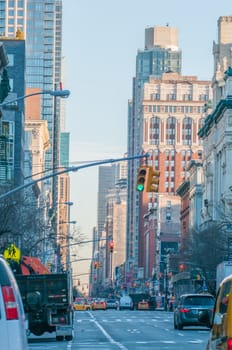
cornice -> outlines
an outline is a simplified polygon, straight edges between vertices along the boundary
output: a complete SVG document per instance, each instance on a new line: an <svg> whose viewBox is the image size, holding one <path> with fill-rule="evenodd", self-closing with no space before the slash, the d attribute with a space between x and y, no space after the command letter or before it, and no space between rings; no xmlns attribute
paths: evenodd
<svg viewBox="0 0 232 350"><path fill-rule="evenodd" d="M213 127L214 125L218 123L221 118L223 117L224 113L227 109L232 109L232 96L227 96L227 98L225 99L220 100L212 114L208 115L206 119L205 120L203 127L199 130L198 135L199 137L204 139L205 137L209 135L210 131Z"/></svg>

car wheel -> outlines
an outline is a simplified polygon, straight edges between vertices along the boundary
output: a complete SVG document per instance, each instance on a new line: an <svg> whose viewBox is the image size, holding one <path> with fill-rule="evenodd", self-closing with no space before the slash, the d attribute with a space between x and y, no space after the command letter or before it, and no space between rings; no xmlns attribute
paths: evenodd
<svg viewBox="0 0 232 350"><path fill-rule="evenodd" d="M176 318L174 316L174 329L177 329Z"/></svg>
<svg viewBox="0 0 232 350"><path fill-rule="evenodd" d="M56 341L63 341L64 339L64 337L62 336L56 336Z"/></svg>
<svg viewBox="0 0 232 350"><path fill-rule="evenodd" d="M71 341L73 338L73 336L71 335L67 336L65 336L66 341Z"/></svg>

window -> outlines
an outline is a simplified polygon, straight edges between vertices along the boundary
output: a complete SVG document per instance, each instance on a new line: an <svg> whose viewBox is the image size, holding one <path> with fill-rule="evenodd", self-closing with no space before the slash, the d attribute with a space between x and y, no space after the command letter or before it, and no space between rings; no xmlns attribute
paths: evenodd
<svg viewBox="0 0 232 350"><path fill-rule="evenodd" d="M198 152L198 158L201 159L202 159L202 151L200 149Z"/></svg>
<svg viewBox="0 0 232 350"><path fill-rule="evenodd" d="M160 119L157 117L152 117L150 120L150 144L155 145L159 144L160 125Z"/></svg>
<svg viewBox="0 0 232 350"><path fill-rule="evenodd" d="M154 152L155 156L158 156L159 154L159 150L155 149Z"/></svg>
<svg viewBox="0 0 232 350"><path fill-rule="evenodd" d="M10 87L11 91L10 89L11 92L14 91L14 80L13 79L9 79L9 83Z"/></svg>
<svg viewBox="0 0 232 350"><path fill-rule="evenodd" d="M199 121L199 129L201 129L203 127L204 123L204 118L201 118Z"/></svg>
<svg viewBox="0 0 232 350"><path fill-rule="evenodd" d="M192 99L192 98L191 94L184 94L183 97L183 101L191 101Z"/></svg>
<svg viewBox="0 0 232 350"><path fill-rule="evenodd" d="M222 314L226 313L229 299L229 296L231 288L231 281L227 281L229 282L223 284L221 288L221 293L219 295L219 312Z"/></svg>
<svg viewBox="0 0 232 350"><path fill-rule="evenodd" d="M14 66L14 55L13 54L9 54L7 55L8 57L9 62L8 67L10 66Z"/></svg>
<svg viewBox="0 0 232 350"><path fill-rule="evenodd" d="M160 94L158 93L154 93L151 95L151 99L154 100L160 100Z"/></svg>
<svg viewBox="0 0 232 350"><path fill-rule="evenodd" d="M182 125L182 141L183 145L191 145L192 143L192 118L187 117L185 118L184 119Z"/></svg>
<svg viewBox="0 0 232 350"><path fill-rule="evenodd" d="M14 132L14 122L2 121L2 123L0 133L0 178L2 181L6 181L13 180L14 168L14 144L13 140Z"/></svg>
<svg viewBox="0 0 232 350"><path fill-rule="evenodd" d="M176 100L176 94L171 94L173 93L167 95L167 100L171 100L169 101L173 100Z"/></svg>
<svg viewBox="0 0 232 350"><path fill-rule="evenodd" d="M206 94L202 94L199 96L199 100L202 101L207 101L208 99L208 95Z"/></svg>
<svg viewBox="0 0 232 350"><path fill-rule="evenodd" d="M176 118L172 117L170 117L167 119L166 126L166 144L171 145L175 144L176 127Z"/></svg>
<svg viewBox="0 0 232 350"><path fill-rule="evenodd" d="M168 212L166 214L166 221L171 221L171 214L172 213Z"/></svg>

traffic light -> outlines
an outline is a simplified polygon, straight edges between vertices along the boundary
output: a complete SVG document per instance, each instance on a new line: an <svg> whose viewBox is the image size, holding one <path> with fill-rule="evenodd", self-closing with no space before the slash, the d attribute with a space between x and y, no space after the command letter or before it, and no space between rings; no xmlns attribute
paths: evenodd
<svg viewBox="0 0 232 350"><path fill-rule="evenodd" d="M109 248L111 253L113 253L114 245L113 241L112 240L109 244Z"/></svg>
<svg viewBox="0 0 232 350"><path fill-rule="evenodd" d="M96 260L94 263L94 269L97 269L98 267L98 262Z"/></svg>
<svg viewBox="0 0 232 350"><path fill-rule="evenodd" d="M148 166L148 174L147 181L146 192L158 192L159 188L159 181L160 171L155 171L152 166Z"/></svg>
<svg viewBox="0 0 232 350"><path fill-rule="evenodd" d="M179 263L179 268L180 272L183 272L185 270L185 266L182 262L180 265Z"/></svg>
<svg viewBox="0 0 232 350"><path fill-rule="evenodd" d="M142 192L144 189L146 180L147 168L146 166L140 166L138 170L137 178L136 189L137 191Z"/></svg>

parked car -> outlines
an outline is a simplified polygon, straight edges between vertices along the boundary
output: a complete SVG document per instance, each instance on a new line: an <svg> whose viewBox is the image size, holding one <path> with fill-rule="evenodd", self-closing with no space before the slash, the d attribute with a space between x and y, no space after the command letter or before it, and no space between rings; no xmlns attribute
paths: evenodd
<svg viewBox="0 0 232 350"><path fill-rule="evenodd" d="M143 300L139 302L138 303L138 310L149 310L149 304L148 300Z"/></svg>
<svg viewBox="0 0 232 350"><path fill-rule="evenodd" d="M24 311L21 296L19 291L18 286L13 273L10 267L6 261L3 256L0 255L0 348L6 350L28 350L27 337L27 322Z"/></svg>
<svg viewBox="0 0 232 350"><path fill-rule="evenodd" d="M119 305L119 301L116 299L108 299L106 300L107 304L107 309L118 309Z"/></svg>
<svg viewBox="0 0 232 350"><path fill-rule="evenodd" d="M119 303L119 310L128 309L133 310L133 302L131 297L127 295L125 295L121 297Z"/></svg>
<svg viewBox="0 0 232 350"><path fill-rule="evenodd" d="M210 322L206 322L201 320L201 316L207 312L209 315L209 319L212 319L213 311L215 300L213 295L209 294L185 294L180 297L174 310L174 329L182 329L186 326L201 326L210 327Z"/></svg>
<svg viewBox="0 0 232 350"><path fill-rule="evenodd" d="M104 299L95 299L93 302L92 306L92 310L106 310L107 306L106 300Z"/></svg>
<svg viewBox="0 0 232 350"><path fill-rule="evenodd" d="M205 350L217 349L218 350L232 350L232 275L230 275L221 281L219 287L215 304L214 311L212 319L211 315L207 313L202 314L200 318L202 322L209 323L211 328L209 339Z"/></svg>

